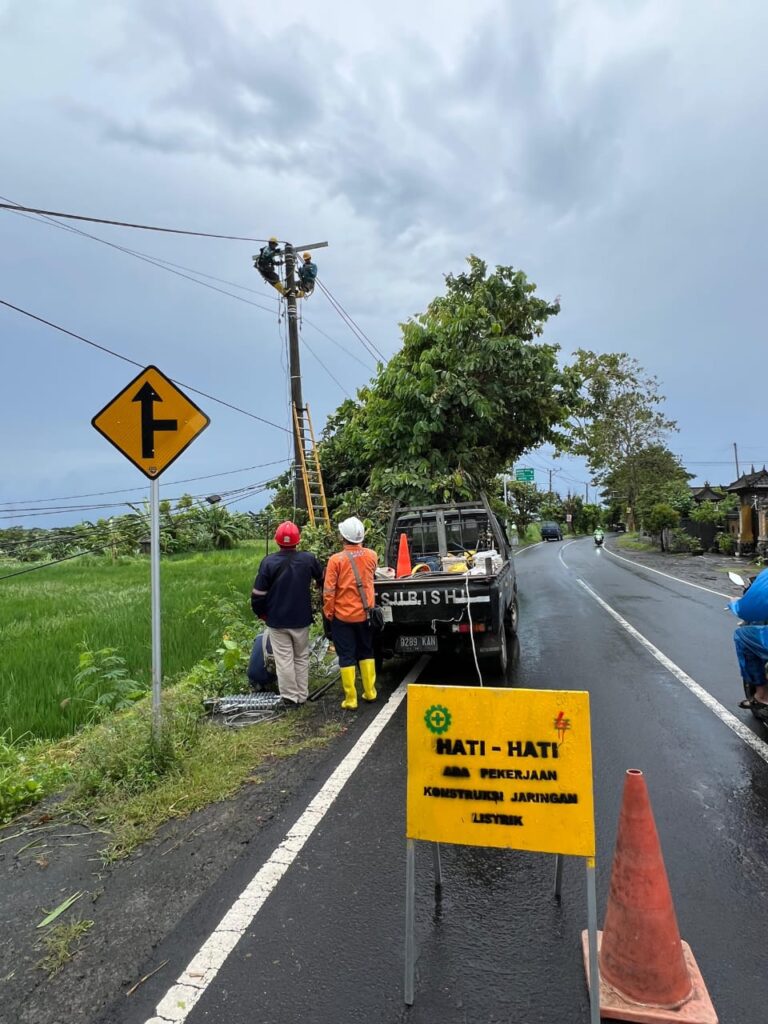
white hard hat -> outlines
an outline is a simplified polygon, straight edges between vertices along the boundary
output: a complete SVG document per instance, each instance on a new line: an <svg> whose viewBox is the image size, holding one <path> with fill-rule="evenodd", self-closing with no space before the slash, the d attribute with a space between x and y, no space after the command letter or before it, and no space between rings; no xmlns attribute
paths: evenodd
<svg viewBox="0 0 768 1024"><path fill-rule="evenodd" d="M359 518L353 516L346 519L339 524L339 531L344 539L350 543L361 543L365 535L365 527Z"/></svg>

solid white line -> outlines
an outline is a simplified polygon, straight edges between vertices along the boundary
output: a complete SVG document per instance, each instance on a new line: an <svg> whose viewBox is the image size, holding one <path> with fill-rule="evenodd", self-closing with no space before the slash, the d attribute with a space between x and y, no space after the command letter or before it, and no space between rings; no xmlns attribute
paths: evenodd
<svg viewBox="0 0 768 1024"><path fill-rule="evenodd" d="M565 562L563 556L563 551L568 547L573 544L577 543L577 539L575 539L568 542L559 549L558 555L558 559L567 570L568 567Z"/></svg>
<svg viewBox="0 0 768 1024"><path fill-rule="evenodd" d="M607 553L612 557L628 563L632 565L694 588L699 589L717 596L725 598L727 600L734 600L736 596L723 594L707 587L684 580L657 569L652 568L632 559L619 555L607 548L606 549Z"/></svg>
<svg viewBox="0 0 768 1024"><path fill-rule="evenodd" d="M608 604L582 580L578 579L579 585L620 625L635 639L668 671L691 692L714 714L768 764L768 745L721 704L704 688L672 661Z"/></svg>
<svg viewBox="0 0 768 1024"><path fill-rule="evenodd" d="M199 1000L279 882L292 864L345 785L393 716L406 696L408 685L416 680L429 660L425 654L414 666L349 752L336 768L305 810L229 909L179 977L158 1004L154 1015L145 1024L182 1024Z"/></svg>
<svg viewBox="0 0 768 1024"><path fill-rule="evenodd" d="M538 541L520 548L513 552L513 557L516 557L521 554L536 547L541 546L541 544L546 543L543 541Z"/></svg>

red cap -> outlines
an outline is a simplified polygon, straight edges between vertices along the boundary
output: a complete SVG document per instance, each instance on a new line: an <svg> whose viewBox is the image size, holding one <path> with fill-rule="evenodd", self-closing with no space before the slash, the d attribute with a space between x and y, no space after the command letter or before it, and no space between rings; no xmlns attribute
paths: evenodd
<svg viewBox="0 0 768 1024"><path fill-rule="evenodd" d="M280 547L289 548L298 546L300 538L300 530L292 521L285 521L278 526L274 537L275 541Z"/></svg>

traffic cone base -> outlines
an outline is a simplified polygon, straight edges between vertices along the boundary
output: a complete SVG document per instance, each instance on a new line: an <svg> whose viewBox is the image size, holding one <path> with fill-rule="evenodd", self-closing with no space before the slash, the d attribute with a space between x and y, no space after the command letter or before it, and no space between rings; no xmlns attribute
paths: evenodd
<svg viewBox="0 0 768 1024"><path fill-rule="evenodd" d="M662 1008L630 1001L600 976L600 1017L641 1024L718 1024L718 1018L692 951L687 943L682 941L683 954L692 985L692 992L689 998L677 1008ZM590 976L588 934L585 929L582 933L582 946L587 980ZM602 932L598 930L598 952L602 941Z"/></svg>

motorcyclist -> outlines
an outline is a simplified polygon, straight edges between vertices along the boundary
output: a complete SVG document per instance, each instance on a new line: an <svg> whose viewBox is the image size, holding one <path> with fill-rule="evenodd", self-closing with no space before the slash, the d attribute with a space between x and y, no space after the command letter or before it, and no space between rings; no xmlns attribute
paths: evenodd
<svg viewBox="0 0 768 1024"><path fill-rule="evenodd" d="M593 534L595 544L599 546L603 543L604 539L604 534L603 530L601 526L597 526Z"/></svg>
<svg viewBox="0 0 768 1024"><path fill-rule="evenodd" d="M734 643L745 692L751 694L738 704L743 709L750 710L768 721L768 571L762 571L746 589L743 598L729 603L729 609L743 621L734 632Z"/></svg>

